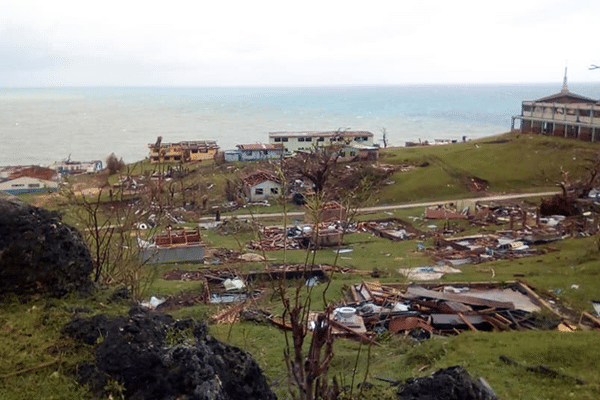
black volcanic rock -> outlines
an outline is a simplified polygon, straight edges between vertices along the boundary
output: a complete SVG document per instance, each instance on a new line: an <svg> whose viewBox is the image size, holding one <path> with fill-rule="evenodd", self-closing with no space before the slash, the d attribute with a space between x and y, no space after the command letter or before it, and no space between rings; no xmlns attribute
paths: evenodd
<svg viewBox="0 0 600 400"><path fill-rule="evenodd" d="M169 400L173 399L204 400L275 400L276 398L260 368L248 353L236 347L227 345L211 337L204 322L194 319L175 321L172 317L140 308L133 308L127 317L111 317L97 316L90 318L75 317L63 332L81 342L95 345L95 361L79 367L79 376L99 395L106 395L108 381L117 381L123 385L125 399L150 399Z"/></svg>
<svg viewBox="0 0 600 400"><path fill-rule="evenodd" d="M75 228L63 223L58 213L31 206L14 197L2 195L0 199L0 295L12 293L22 296L41 294L53 297L61 297L71 292L87 293L92 285L90 276L93 266L90 253L81 235Z"/></svg>
<svg viewBox="0 0 600 400"><path fill-rule="evenodd" d="M492 390L484 381L476 380L461 366L455 366L439 370L430 376L419 378L410 378L406 380L405 384L398 393L398 398L405 400L498 400Z"/></svg>

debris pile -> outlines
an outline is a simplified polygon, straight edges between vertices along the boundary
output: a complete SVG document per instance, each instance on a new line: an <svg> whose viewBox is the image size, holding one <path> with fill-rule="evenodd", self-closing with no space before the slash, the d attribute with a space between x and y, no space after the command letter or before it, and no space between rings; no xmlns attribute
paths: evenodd
<svg viewBox="0 0 600 400"><path fill-rule="evenodd" d="M418 239L424 237L424 234L420 231L414 228L408 223L397 218L389 218L385 219L375 220L360 222L358 224L358 231L368 231L373 233L378 236L389 239L393 241L410 240Z"/></svg>
<svg viewBox="0 0 600 400"><path fill-rule="evenodd" d="M224 236L233 235L240 233L247 232L252 232L256 228L255 224L251 221L241 219L234 217L232 217L222 221L215 229L216 233Z"/></svg>
<svg viewBox="0 0 600 400"><path fill-rule="evenodd" d="M368 275L372 272L345 267L329 265L279 264L270 266L259 272L242 273L234 269L206 269L193 271L176 269L163 273L163 279L168 280L195 281L203 282L203 293L174 296L168 297L164 304L159 305L158 309L165 307L169 309L176 308L178 304L182 306L203 303L225 303L240 302L260 296L262 287L273 285L274 281L294 279L304 279L306 285L310 286L327 281L331 273Z"/></svg>
<svg viewBox="0 0 600 400"><path fill-rule="evenodd" d="M310 242L310 236L311 232L302 231L295 227L288 229L286 233L282 227L263 227L260 231L261 238L249 241L247 247L252 250L269 251L273 251L287 249L289 250L307 248Z"/></svg>
<svg viewBox="0 0 600 400"><path fill-rule="evenodd" d="M436 220L441 219L445 220L450 219L469 219L469 209L467 208L459 212L453 204L449 204L447 205L439 205L434 208L425 208L425 219L431 219Z"/></svg>
<svg viewBox="0 0 600 400"><path fill-rule="evenodd" d="M572 331L587 326L600 328L600 321L588 315L582 315L578 323L572 322L572 316L567 316L541 297L530 285L520 281L503 283L463 283L429 286L394 284L382 285L376 282L363 282L348 287L344 301L330 314L330 320L333 327L333 335L339 337L349 337L365 342L372 342L376 332L382 330L409 335L419 340L430 338L431 334L444 335L454 335L466 330L482 331L501 330L550 329L557 328L564 331ZM542 309L550 313L555 318L538 320L537 316ZM309 317L309 330L316 319L317 313L312 313Z"/></svg>
<svg viewBox="0 0 600 400"><path fill-rule="evenodd" d="M485 235L481 234L472 236L448 239L437 237L435 241L435 248L428 250L432 259L440 265L458 266L468 264L475 264L500 259L513 259L531 256L540 254L547 250L533 249L527 244L532 242L523 236L519 240L509 236L492 235L492 234Z"/></svg>

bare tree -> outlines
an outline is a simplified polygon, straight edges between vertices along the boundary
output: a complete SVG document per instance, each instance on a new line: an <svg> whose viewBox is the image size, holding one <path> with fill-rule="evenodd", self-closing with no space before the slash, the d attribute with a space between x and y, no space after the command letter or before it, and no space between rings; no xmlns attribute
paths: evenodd
<svg viewBox="0 0 600 400"><path fill-rule="evenodd" d="M95 282L110 285L120 285L128 287L135 297L141 296L144 282L142 278L144 263L139 256L138 235L131 235L147 215L139 211L144 208L150 208L150 201L145 200L144 192L127 192L122 184L112 195L109 201L104 190L100 188L95 195L90 195L85 191L79 190L69 187L63 192L74 215L93 256L94 267L93 278ZM163 210L154 201L153 212L158 220ZM133 207L132 198L139 196L143 199L137 203L137 207ZM152 235L152 230L145 230L146 236ZM127 176L131 177L128 170Z"/></svg>
<svg viewBox="0 0 600 400"><path fill-rule="evenodd" d="M388 145L387 138L387 130L384 126L381 130L382 132L382 141L385 149Z"/></svg>
<svg viewBox="0 0 600 400"><path fill-rule="evenodd" d="M313 147L311 151L298 153L294 157L284 160L284 171L287 177L294 179L307 180L311 182L313 189L316 193L320 193L324 191L329 179L332 177L337 165L343 145L341 144L319 147Z"/></svg>

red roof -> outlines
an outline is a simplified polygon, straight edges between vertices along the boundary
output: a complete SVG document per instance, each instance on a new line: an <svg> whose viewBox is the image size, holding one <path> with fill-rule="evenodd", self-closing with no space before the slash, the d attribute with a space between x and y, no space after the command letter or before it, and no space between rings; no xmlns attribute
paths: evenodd
<svg viewBox="0 0 600 400"><path fill-rule="evenodd" d="M10 179L15 179L23 177L28 177L45 180L54 180L57 176L57 172L53 169L37 166L31 166L27 167L20 167L15 169L9 176Z"/></svg>
<svg viewBox="0 0 600 400"><path fill-rule="evenodd" d="M276 175L268 171L262 170L256 170L246 175L241 178L244 184L251 187L263 182L268 181L272 181L277 183L281 183L281 179Z"/></svg>

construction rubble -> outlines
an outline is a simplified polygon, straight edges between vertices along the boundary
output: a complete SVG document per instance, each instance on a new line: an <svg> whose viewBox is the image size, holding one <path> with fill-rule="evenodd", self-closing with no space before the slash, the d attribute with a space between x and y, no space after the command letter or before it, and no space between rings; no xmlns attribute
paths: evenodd
<svg viewBox="0 0 600 400"><path fill-rule="evenodd" d="M425 339L433 335L454 335L466 330L481 331L501 330L554 329L569 331L584 329L600 328L600 320L586 313L581 314L578 318L551 304L552 299L546 300L540 296L532 286L522 281L499 283L453 283L430 285L383 284L363 281L348 288L344 300L334 310L331 317L335 322L334 335L353 338L363 341L373 340L376 332L386 330L391 332L409 335L417 339ZM540 319L536 316L546 313L553 317Z"/></svg>
<svg viewBox="0 0 600 400"><path fill-rule="evenodd" d="M182 305L193 304L223 304L238 303L261 296L262 288L269 287L282 280L303 279L308 287L327 281L332 273L367 275L369 272L350 268L321 264L310 265L298 264L281 264L270 266L259 272L252 271L245 273L229 268L196 270L192 271L175 269L164 273L163 279L168 280L191 281L202 281L202 293L192 297L188 296L183 299L176 296L167 298L163 307L176 307L178 303Z"/></svg>
<svg viewBox="0 0 600 400"><path fill-rule="evenodd" d="M327 223L322 223L318 225L318 229L309 224L291 226L286 229L280 226L263 227L259 230L260 238L248 241L247 247L252 250L264 251L291 250L337 246L341 244L343 235L357 232L357 225L354 223L348 224L338 220Z"/></svg>
<svg viewBox="0 0 600 400"><path fill-rule="evenodd" d="M374 220L359 222L357 228L359 232L370 232L378 236L395 241L421 239L425 237L424 233L413 227L408 223L397 218L390 218L386 219Z"/></svg>
<svg viewBox="0 0 600 400"><path fill-rule="evenodd" d="M508 234L496 233L498 234L482 234L456 238L448 238L436 237L434 248L426 250L431 259L440 265L457 266L468 264L474 264L501 259L513 259L541 254L548 249L541 250L530 247L532 241L522 236L515 236Z"/></svg>
<svg viewBox="0 0 600 400"><path fill-rule="evenodd" d="M545 299L530 285L522 281L499 283L450 283L442 285L429 285L383 284L362 281L349 287L344 300L336 305L329 314L328 321L333 337L354 339L366 343L379 345L375 340L377 332L387 331L412 337L416 340L427 340L433 335L447 336L459 334L464 331L498 331L556 329L566 332L595 329L600 331L600 320L586 312L578 314L557 307L551 293L544 293ZM247 303L239 303L217 313L211 320L217 323L227 323L238 321L246 308ZM289 323L262 310L252 310L250 314L260 314L260 318L249 317L253 322L271 323L282 329L292 329ZM326 313L322 312L309 312L307 329L310 333Z"/></svg>

